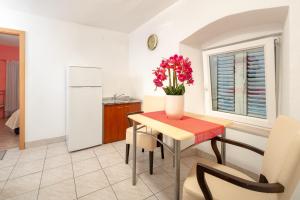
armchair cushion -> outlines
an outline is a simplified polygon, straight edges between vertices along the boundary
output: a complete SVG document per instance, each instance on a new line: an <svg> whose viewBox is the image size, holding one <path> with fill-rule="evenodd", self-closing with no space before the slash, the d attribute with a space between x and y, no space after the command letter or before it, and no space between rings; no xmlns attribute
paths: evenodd
<svg viewBox="0 0 300 200"><path fill-rule="evenodd" d="M207 183L210 188L214 200L240 200L238 199L247 200L277 200L277 194L269 194L257 192L249 190L239 187L208 174L205 174L205 176ZM196 166L192 168L190 173L186 179L184 183L183 190L183 200L205 200L197 180L196 173ZM207 165L230 174L234 175L247 180L254 181L253 179L241 172L237 170L231 168L202 158L199 162Z"/></svg>
<svg viewBox="0 0 300 200"><path fill-rule="evenodd" d="M137 132L137 147L143 148L146 150L150 151L154 151L157 145L157 141L152 137L149 135L143 133ZM133 138L133 127L129 127L126 131L126 144L132 144ZM138 130L139 131L146 132L156 136L160 133L150 128L144 127ZM139 128L143 125L138 125L137 128Z"/></svg>

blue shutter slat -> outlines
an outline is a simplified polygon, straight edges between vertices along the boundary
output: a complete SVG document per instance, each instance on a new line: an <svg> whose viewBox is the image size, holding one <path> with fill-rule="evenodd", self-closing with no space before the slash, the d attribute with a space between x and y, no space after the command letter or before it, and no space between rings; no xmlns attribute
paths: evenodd
<svg viewBox="0 0 300 200"><path fill-rule="evenodd" d="M222 54L217 56L217 103L218 111L227 112L234 112L235 108L235 104L234 100L235 96L234 92L234 88L235 80L234 82L235 74L235 56L231 54Z"/></svg>
<svg viewBox="0 0 300 200"><path fill-rule="evenodd" d="M263 69L264 71L264 66L262 65L253 65L249 66L248 64L248 69L253 70L260 70L258 69L262 70Z"/></svg>
<svg viewBox="0 0 300 200"><path fill-rule="evenodd" d="M249 57L254 56L260 56L264 55L264 53L263 48L260 48L255 51L251 51L253 52L249 51L247 53Z"/></svg>
<svg viewBox="0 0 300 200"><path fill-rule="evenodd" d="M265 73L265 70L263 68L255 69L253 70L249 68L248 71L248 73Z"/></svg>
<svg viewBox="0 0 300 200"><path fill-rule="evenodd" d="M255 49L252 49L247 51L247 100L248 98L247 105L247 110L248 116L250 116L260 118L266 118L266 103L265 70L265 66L264 53L263 48L259 48Z"/></svg>
<svg viewBox="0 0 300 200"><path fill-rule="evenodd" d="M264 82L265 78L263 77L255 77L253 78L248 78L248 81L251 82Z"/></svg>

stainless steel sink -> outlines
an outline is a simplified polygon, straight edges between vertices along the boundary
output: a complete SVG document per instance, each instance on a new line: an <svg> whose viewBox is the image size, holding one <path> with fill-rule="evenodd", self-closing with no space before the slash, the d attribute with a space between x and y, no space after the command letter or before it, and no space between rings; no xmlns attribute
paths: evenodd
<svg viewBox="0 0 300 200"><path fill-rule="evenodd" d="M128 103L137 102L141 102L140 100L135 98L131 98L130 96L123 96L117 97L113 96L115 97L108 97L103 99L103 103L106 104L115 104Z"/></svg>

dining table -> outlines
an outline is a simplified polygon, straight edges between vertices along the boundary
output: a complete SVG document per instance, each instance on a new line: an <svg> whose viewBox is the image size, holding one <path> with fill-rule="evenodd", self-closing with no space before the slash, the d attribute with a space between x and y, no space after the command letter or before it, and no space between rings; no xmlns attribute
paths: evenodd
<svg viewBox="0 0 300 200"><path fill-rule="evenodd" d="M201 143L212 139L217 136L226 137L226 128L232 124L232 121L210 116L194 114L194 113L185 112L183 117L177 120L168 118L164 111L156 111L153 112L129 115L129 119L131 119L133 123L133 149L132 153L133 155L132 180L132 184L136 185L137 180L136 167L136 150L137 132L141 132L145 134L150 134L152 133L143 132L140 130L143 126L155 130L172 139L173 144L168 144L158 139L153 134L152 137L154 138L165 147L173 154L173 158L175 169L175 183L174 200L180 200L180 164L181 152L193 147ZM221 155L224 165L226 161L226 148L225 143L221 143ZM183 141L192 140L194 139L194 143L183 149L181 145Z"/></svg>

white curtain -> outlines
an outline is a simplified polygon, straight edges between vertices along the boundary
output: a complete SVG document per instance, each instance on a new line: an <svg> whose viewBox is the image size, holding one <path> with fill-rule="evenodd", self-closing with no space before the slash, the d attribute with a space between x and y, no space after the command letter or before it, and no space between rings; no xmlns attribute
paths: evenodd
<svg viewBox="0 0 300 200"><path fill-rule="evenodd" d="M8 117L19 108L19 62L17 61L8 61L6 67L6 91L5 110L5 116Z"/></svg>

